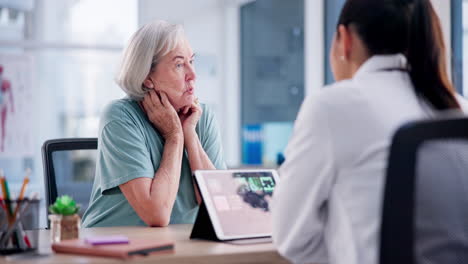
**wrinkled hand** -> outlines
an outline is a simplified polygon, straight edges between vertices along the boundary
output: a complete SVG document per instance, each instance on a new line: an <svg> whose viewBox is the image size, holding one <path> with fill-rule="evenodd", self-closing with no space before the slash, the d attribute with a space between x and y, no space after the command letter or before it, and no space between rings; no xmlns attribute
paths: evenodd
<svg viewBox="0 0 468 264"><path fill-rule="evenodd" d="M140 104L143 108L149 119L156 128L161 134L165 140L175 137L183 137L183 133L181 123L179 119L176 111L169 101L167 95L163 92L157 92L154 90L150 90L145 96Z"/></svg>
<svg viewBox="0 0 468 264"><path fill-rule="evenodd" d="M195 131L196 126L202 114L202 109L198 102L198 100L195 100L191 105L183 107L179 112L178 114L181 122L184 135L185 136L189 135L190 133L194 133Z"/></svg>

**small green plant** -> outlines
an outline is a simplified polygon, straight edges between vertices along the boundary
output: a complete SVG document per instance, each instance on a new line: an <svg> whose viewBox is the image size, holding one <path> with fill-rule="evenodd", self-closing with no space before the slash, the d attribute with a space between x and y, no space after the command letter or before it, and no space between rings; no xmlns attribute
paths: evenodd
<svg viewBox="0 0 468 264"><path fill-rule="evenodd" d="M63 195L63 196L57 198L54 204L49 206L49 211L54 214L65 215L65 216L70 215L72 215L78 212L80 208L76 203L71 197L67 195Z"/></svg>

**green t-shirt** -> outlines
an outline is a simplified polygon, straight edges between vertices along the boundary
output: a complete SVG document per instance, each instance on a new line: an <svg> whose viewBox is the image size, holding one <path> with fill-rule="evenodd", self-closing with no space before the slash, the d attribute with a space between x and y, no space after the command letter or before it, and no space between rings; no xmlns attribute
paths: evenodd
<svg viewBox="0 0 468 264"><path fill-rule="evenodd" d="M124 98L112 102L105 109L101 118L99 130L98 153L95 178L89 205L83 217L83 227L130 226L146 225L140 218L131 206L118 186L138 177L154 178L154 174L158 170L163 153L164 139L155 129L135 100ZM194 223L198 209L193 186L192 175L186 151L184 151L178 192L171 215L170 224ZM214 165L218 169L226 169L222 153L221 140L218 127L213 113L206 105L202 104L203 113L197 125L196 130L203 148Z"/></svg>

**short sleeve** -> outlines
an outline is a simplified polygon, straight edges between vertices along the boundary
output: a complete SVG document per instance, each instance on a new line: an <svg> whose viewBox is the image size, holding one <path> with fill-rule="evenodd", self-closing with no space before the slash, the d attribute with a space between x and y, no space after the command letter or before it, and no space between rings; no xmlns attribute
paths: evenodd
<svg viewBox="0 0 468 264"><path fill-rule="evenodd" d="M154 168L151 160L150 153L146 145L142 131L132 122L118 121L113 121L107 124L102 128L99 139L99 160L96 168L100 170L101 180L101 186L102 194L106 195L106 192L116 187L133 179L143 177L154 178Z"/></svg>
<svg viewBox="0 0 468 264"><path fill-rule="evenodd" d="M217 169L226 169L226 166L223 154L222 142L221 138L218 124L214 114L209 107L205 106L204 112L203 114L204 116L202 124L200 124L200 130L203 131L202 136L200 137L203 148L213 164Z"/></svg>

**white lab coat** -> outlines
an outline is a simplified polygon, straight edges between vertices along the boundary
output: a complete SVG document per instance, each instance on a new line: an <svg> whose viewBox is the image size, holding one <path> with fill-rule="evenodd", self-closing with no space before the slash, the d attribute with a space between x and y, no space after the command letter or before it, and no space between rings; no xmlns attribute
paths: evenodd
<svg viewBox="0 0 468 264"><path fill-rule="evenodd" d="M378 264L379 227L381 220L381 208L383 188L387 157L392 135L403 123L430 116L432 111L428 106L416 97L409 76L407 72L398 70L406 67L406 59L402 54L397 55L375 56L366 61L351 80L338 82L305 99L296 121L292 137L285 151L286 160L279 170L280 181L275 190L272 207L273 221L273 239L280 253L294 263L367 264ZM462 107L466 109L466 102L459 97Z"/></svg>

